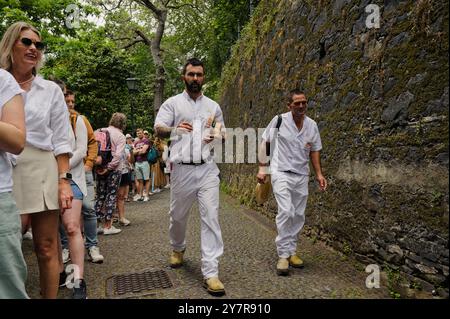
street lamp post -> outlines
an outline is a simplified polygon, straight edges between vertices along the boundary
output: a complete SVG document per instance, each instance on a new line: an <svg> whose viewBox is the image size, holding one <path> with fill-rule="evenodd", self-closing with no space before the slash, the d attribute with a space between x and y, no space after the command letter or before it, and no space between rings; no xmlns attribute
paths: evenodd
<svg viewBox="0 0 450 319"><path fill-rule="evenodd" d="M138 90L138 83L139 79L137 78L127 78L126 81L128 89L132 96L131 103L131 113L132 131L132 135L135 134L135 130L134 111L135 94Z"/></svg>

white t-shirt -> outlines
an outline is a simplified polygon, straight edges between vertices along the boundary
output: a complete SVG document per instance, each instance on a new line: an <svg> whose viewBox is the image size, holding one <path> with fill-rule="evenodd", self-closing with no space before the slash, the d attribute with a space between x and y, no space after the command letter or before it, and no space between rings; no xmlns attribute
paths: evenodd
<svg viewBox="0 0 450 319"><path fill-rule="evenodd" d="M69 163L73 181L77 184L84 196L87 196L87 189L85 175L84 162L83 160L86 155L87 151L87 129L83 119L81 115L78 115L76 122L76 139L73 131L71 127L69 129L69 133L71 142L71 146L73 155L70 159Z"/></svg>
<svg viewBox="0 0 450 319"><path fill-rule="evenodd" d="M2 118L2 110L5 104L9 101L15 96L19 94L23 94L24 92L17 83L12 75L8 72L0 68L0 122ZM8 192L12 191L13 182L12 179L12 165L7 153L1 150L0 151L0 193Z"/></svg>
<svg viewBox="0 0 450 319"><path fill-rule="evenodd" d="M273 136L276 132L276 127L278 116L276 116L272 119L262 136L262 140L271 142L272 159L270 164L270 168L272 173L279 171L289 171L301 175L309 175L309 163L311 151L321 151L322 145L318 127L315 121L305 115L305 117L302 129L299 131L295 123L291 112L281 114L282 122L277 135Z"/></svg>

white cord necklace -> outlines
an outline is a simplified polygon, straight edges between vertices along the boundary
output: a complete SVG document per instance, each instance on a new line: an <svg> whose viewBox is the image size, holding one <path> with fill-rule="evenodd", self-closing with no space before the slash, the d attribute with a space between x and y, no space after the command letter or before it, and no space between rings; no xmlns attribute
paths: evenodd
<svg viewBox="0 0 450 319"><path fill-rule="evenodd" d="M29 79L25 81L17 83L20 85L23 85L27 83L28 83L33 80L35 76L33 74L32 77Z"/></svg>

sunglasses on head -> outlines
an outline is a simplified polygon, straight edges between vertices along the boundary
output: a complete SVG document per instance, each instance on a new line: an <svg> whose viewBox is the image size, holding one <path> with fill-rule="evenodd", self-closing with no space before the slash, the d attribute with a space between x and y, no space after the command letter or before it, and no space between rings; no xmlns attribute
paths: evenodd
<svg viewBox="0 0 450 319"><path fill-rule="evenodd" d="M40 42L38 41L34 42L34 41L28 38L25 37L20 39L21 43L28 47L34 44L37 50L41 51L45 49L46 48L46 44L44 42Z"/></svg>

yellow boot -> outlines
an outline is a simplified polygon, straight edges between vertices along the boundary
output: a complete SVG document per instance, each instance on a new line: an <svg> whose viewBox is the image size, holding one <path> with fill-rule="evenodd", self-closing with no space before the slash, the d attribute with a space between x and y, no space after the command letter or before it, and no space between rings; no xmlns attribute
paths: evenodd
<svg viewBox="0 0 450 319"><path fill-rule="evenodd" d="M304 264L302 260L296 255L293 255L289 257L289 265L295 268L303 268L304 266Z"/></svg>
<svg viewBox="0 0 450 319"><path fill-rule="evenodd" d="M183 262L183 257L184 251L179 252L177 251L173 251L170 257L170 267L173 268L178 268L182 266Z"/></svg>
<svg viewBox="0 0 450 319"><path fill-rule="evenodd" d="M225 295L225 291L223 283L220 281L218 277L211 277L209 278L204 280L204 284L203 285L211 295L216 296L221 296Z"/></svg>
<svg viewBox="0 0 450 319"><path fill-rule="evenodd" d="M287 276L289 273L289 262L287 258L279 258L276 268L277 270L277 274L281 276Z"/></svg>

